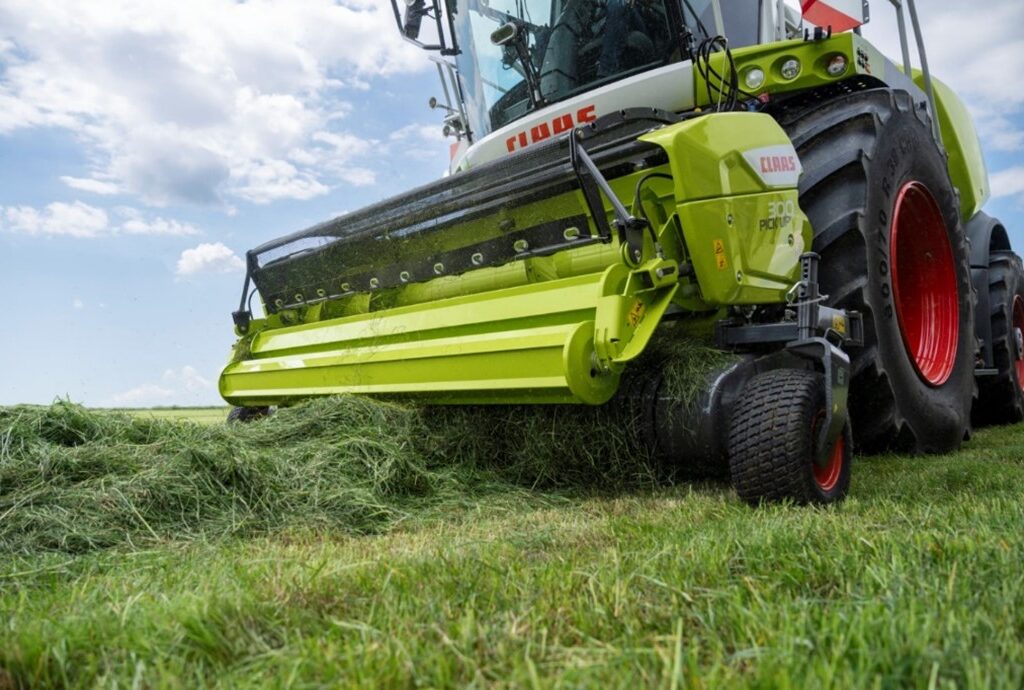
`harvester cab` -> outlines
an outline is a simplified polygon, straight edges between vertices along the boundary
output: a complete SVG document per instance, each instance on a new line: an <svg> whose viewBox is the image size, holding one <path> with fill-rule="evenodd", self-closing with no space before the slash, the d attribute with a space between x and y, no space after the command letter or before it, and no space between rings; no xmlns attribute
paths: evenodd
<svg viewBox="0 0 1024 690"><path fill-rule="evenodd" d="M838 285L835 261L872 263L856 254L871 251L842 233L872 215L822 196L823 171L840 160L848 202L863 188L853 169L873 121L899 121L904 141L925 142L938 153L930 75L895 67L858 34L800 25L799 13L766 0L410 0L402 7L392 0L396 22L403 37L434 53L444 92L445 132L457 139L449 177L250 250L241 304L234 315L239 342L219 381L223 398L246 410L258 410L315 396L364 393L442 405L604 405L646 420L645 440L671 463L720 464L744 499L827 503L842 499L849 485L852 434L848 404L859 368L884 377L886 370L851 366L851 352L878 356L879 318L903 319L901 309L846 298L850 286L869 291L855 272ZM700 382L697 400L683 404L669 376L672 352L690 342L737 355ZM946 382L927 381L950 338L934 340L928 314L915 314L897 354L916 368L924 386L940 389ZM902 292L929 292L932 277L945 279L909 244L897 246L920 271ZM918 210L946 201L940 181L913 196ZM856 139L828 150L820 135L843 130ZM954 120L956 97L947 97L942 114ZM255 319L250 303L258 291L263 314ZM970 141L956 150L970 159ZM886 300L897 283L884 282ZM905 162L881 161L895 171ZM857 127L838 128L850 116Z"/></svg>

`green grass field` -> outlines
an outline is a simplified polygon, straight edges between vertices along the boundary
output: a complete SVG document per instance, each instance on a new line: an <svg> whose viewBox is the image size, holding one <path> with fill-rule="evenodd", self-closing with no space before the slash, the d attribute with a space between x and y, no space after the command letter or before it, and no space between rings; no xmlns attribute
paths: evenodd
<svg viewBox="0 0 1024 690"><path fill-rule="evenodd" d="M149 417L156 419L190 421L202 424L219 424L225 421L230 408L226 407L180 408L173 408L137 409L124 410L130 414Z"/></svg>
<svg viewBox="0 0 1024 690"><path fill-rule="evenodd" d="M399 466L406 442L400 416L373 419L387 431L369 445L344 431L364 418L319 407L322 427L288 418L240 432L143 416L107 423L112 415L62 409L45 415L0 409L0 686L239 687L511 687L682 688L1023 687L1024 678L1024 427L984 430L957 455L925 458L875 457L858 460L851 498L837 509L747 508L721 484L661 486L639 479L559 484L463 463L450 473L441 460ZM321 456L301 443L304 436L335 454ZM332 484L345 482L363 492L332 494ZM292 432L288 447L266 440ZM271 462L285 453L295 471Z"/></svg>

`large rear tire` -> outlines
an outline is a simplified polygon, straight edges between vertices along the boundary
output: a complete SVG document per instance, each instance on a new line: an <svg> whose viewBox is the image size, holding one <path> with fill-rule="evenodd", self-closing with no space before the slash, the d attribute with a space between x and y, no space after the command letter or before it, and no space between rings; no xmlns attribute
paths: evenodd
<svg viewBox="0 0 1024 690"><path fill-rule="evenodd" d="M920 452L946 452L957 449L969 431L975 364L974 307L967 243L960 223L958 198L949 178L945 155L934 142L929 116L904 92L879 89L848 94L825 102L793 106L776 115L796 146L805 170L800 183L800 202L814 229L813 249L821 255L820 283L830 305L864 314L865 346L852 351L852 381L849 406L859 449L871 452L891 448Z"/></svg>
<svg viewBox="0 0 1024 690"><path fill-rule="evenodd" d="M1024 419L1024 339L1024 268L1020 257L1011 251L1000 251L993 253L989 263L989 298L993 360L996 376L979 377L979 396L974 409L974 420L977 425L1015 423Z"/></svg>

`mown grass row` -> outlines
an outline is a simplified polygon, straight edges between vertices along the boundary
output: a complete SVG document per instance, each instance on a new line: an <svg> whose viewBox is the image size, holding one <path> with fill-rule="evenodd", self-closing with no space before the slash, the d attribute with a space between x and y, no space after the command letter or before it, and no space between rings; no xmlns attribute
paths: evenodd
<svg viewBox="0 0 1024 690"><path fill-rule="evenodd" d="M54 551L77 553L123 545L138 548L167 541L264 534L283 528L322 528L350 534L378 533L424 510L460 505L472 497L508 489L568 486L575 488L635 485L651 474L651 464L624 430L612 424L603 429L597 418L605 412L586 408L415 408L358 398L319 400L281 411L268 419L249 425L198 425L113 413L95 412L69 403L0 409L0 554Z"/></svg>
<svg viewBox="0 0 1024 690"><path fill-rule="evenodd" d="M860 464L855 495L839 509L768 508L754 511L739 503L723 485L696 485L585 498L546 494L503 495L409 523L383 536L349 537L327 531L290 531L255 539L170 544L140 552L98 551L75 557L57 553L5 562L0 569L0 609L10 613L0 633L0 667L14 685L53 686L247 687L695 687L937 687L1018 688L1024 681L1024 579L1020 578L1024 436L997 432L968 454L942 459L871 458Z"/></svg>
<svg viewBox="0 0 1024 690"><path fill-rule="evenodd" d="M747 508L723 484L661 485L629 455L628 438L601 447L590 418L540 419L512 409L434 417L422 410L358 400L317 402L246 427L210 427L91 412L71 405L0 410L0 687L93 686L476 687L1022 687L1024 677L1024 429L985 430L958 455L929 458L878 457L858 460L851 499L835 509Z"/></svg>

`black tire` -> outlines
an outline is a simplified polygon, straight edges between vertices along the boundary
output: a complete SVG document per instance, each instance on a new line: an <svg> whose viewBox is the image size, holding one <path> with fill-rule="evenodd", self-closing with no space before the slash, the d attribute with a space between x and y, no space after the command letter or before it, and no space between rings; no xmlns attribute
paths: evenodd
<svg viewBox="0 0 1024 690"><path fill-rule="evenodd" d="M833 449L829 467L816 469L814 458L818 429L825 416L824 377L811 371L779 369L759 374L750 380L732 414L729 437L728 457L733 485L741 499L754 505L766 502L792 501L799 504L827 504L841 501L848 493L851 477L853 442L850 423L846 424L842 436Z"/></svg>
<svg viewBox="0 0 1024 690"><path fill-rule="evenodd" d="M234 407L228 412L227 421L229 424L238 423L249 423L269 416L271 413L270 407Z"/></svg>
<svg viewBox="0 0 1024 690"><path fill-rule="evenodd" d="M976 425L1016 423L1024 419L1024 384L1017 365L1024 356L1018 337L1018 330L1022 328L1021 320L1024 314L1018 313L1015 325L1014 312L1015 303L1024 312L1024 268L1020 257L1010 251L999 251L993 253L989 263L989 298L993 360L997 375L978 377L979 395L974 408L974 421Z"/></svg>
<svg viewBox="0 0 1024 690"><path fill-rule="evenodd" d="M647 358L625 374L620 385L616 406L617 416L609 421L626 429L642 453L651 460L660 477L668 481L685 481L723 479L728 476L728 467L725 457L723 443L718 443L720 421L706 418L704 410L712 405L707 393L688 403L681 401L667 390L664 371L667 364L666 360L648 353ZM707 377L707 392L711 391L717 371Z"/></svg>
<svg viewBox="0 0 1024 690"><path fill-rule="evenodd" d="M800 202L814 229L814 250L822 256L820 282L830 304L864 314L865 346L851 351L852 375L850 411L860 450L872 452L893 448L915 452L947 452L958 448L968 432L975 385L973 373L977 348L974 332L974 301L967 242L959 218L959 200L949 178L945 155L934 142L929 116L906 92L877 89L844 95L824 103L791 107L777 116L796 146L805 170L800 182ZM932 199L935 223L929 224L930 231L948 240L946 297L955 310L915 310L922 318L945 319L931 314L949 314L959 330L945 329L948 356L943 358L946 378L937 373L927 382L923 353L916 360L905 344L899 307L913 301L910 297L897 304L894 285L895 263L889 264L895 211L908 188L925 189L919 196ZM915 256L917 263L934 261L927 242L902 244L904 253L926 252L925 257ZM901 238L915 235L907 211L899 224ZM912 270L900 269L905 277Z"/></svg>

